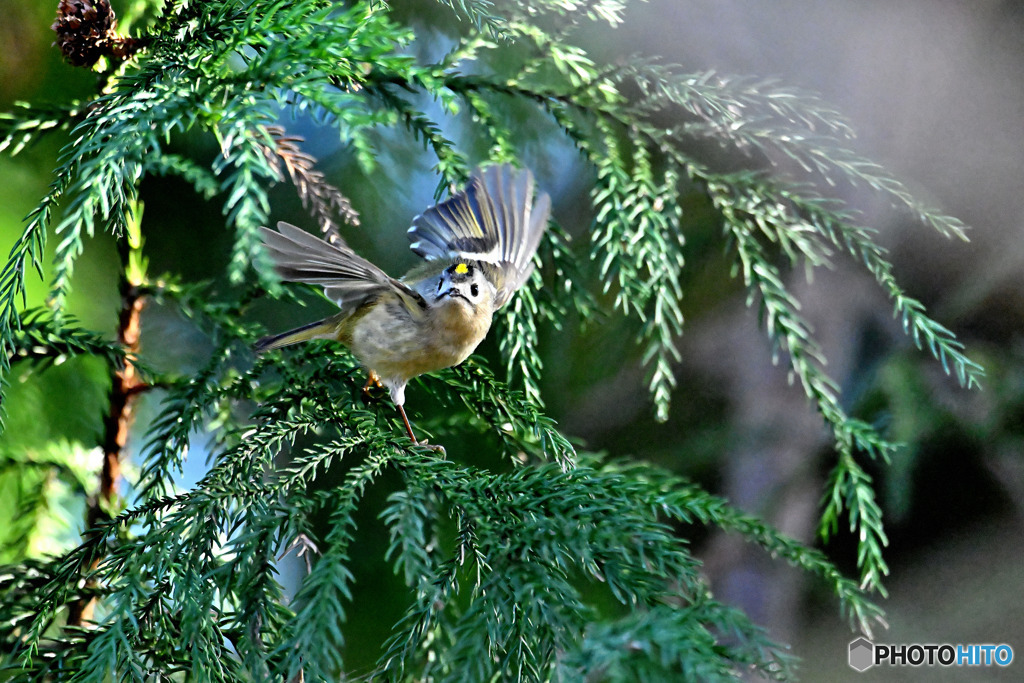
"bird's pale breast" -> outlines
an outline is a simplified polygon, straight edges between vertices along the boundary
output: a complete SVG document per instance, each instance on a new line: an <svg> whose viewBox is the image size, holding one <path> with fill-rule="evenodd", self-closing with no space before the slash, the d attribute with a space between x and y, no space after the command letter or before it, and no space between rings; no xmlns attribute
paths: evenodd
<svg viewBox="0 0 1024 683"><path fill-rule="evenodd" d="M490 310L484 315L474 315L471 309L454 300L447 300L441 305L426 311L419 320L413 318L403 304L396 300L380 301L363 315L354 320L342 338L357 358L367 367L375 371L383 379L403 382L417 375L456 365L468 357L487 333L491 320Z"/></svg>

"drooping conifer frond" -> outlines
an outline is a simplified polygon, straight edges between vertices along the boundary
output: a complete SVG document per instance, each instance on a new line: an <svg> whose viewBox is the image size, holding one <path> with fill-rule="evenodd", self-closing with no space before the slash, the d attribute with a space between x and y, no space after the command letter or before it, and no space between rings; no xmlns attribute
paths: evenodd
<svg viewBox="0 0 1024 683"><path fill-rule="evenodd" d="M270 131L276 142L275 146L269 151L280 159L292 182L296 187L304 207L311 211L319 221L326 239L332 243L342 239L335 216L340 216L349 224L356 228L359 224L359 216L348 199L338 190L325 181L323 174L315 168L316 158L300 149L301 138L285 135L284 129L271 126Z"/></svg>

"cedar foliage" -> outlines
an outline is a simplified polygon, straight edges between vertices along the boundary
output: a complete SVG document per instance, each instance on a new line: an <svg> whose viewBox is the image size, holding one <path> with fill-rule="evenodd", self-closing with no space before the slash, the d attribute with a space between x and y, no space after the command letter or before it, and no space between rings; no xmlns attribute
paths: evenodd
<svg viewBox="0 0 1024 683"><path fill-rule="evenodd" d="M399 680L720 680L754 669L779 680L793 677L792 657L744 615L713 600L678 525L701 522L739 534L830 585L852 626L868 633L882 615L867 594L883 590L885 536L864 458L885 460L896 446L843 409L819 347L785 282L788 269L823 266L843 254L862 263L887 293L908 334L965 386L975 386L982 372L952 335L899 288L883 250L853 212L818 192L818 180L868 188L944 235L963 237L964 225L917 202L898 180L851 150L849 125L815 97L772 82L727 78L637 58L597 65L571 38L584 22L621 23L625 4L614 0L493 4L484 0L448 1L444 54L427 60L414 23L403 23L385 3L308 0L173 0L132 4L138 50L122 64L113 53L98 63L101 89L87 101L20 106L0 117L0 149L14 155L46 134L67 136L50 190L31 213L0 274L0 371L45 372L49 363L77 356L98 358L114 377L130 363L141 379L134 388L162 395L160 416L148 425L128 501L95 489L90 473L61 465L61 454L86 450L81 444L54 443L47 453L2 453L5 466L57 473L80 499L91 493L91 527L59 555L32 556L27 541L55 503L28 477L16 533L7 535L0 581L0 663L19 680L190 680L336 680L340 674ZM593 171L591 234L579 245L554 224L541 251L541 266L495 327L509 382L502 381L478 358L420 381L423 400L442 408L419 422L439 444L475 432L512 464L497 472L414 446L397 430L392 405L361 398L362 372L345 350L319 342L254 359L250 345L266 331L248 313L259 297L296 298L274 281L255 229L274 220L267 189L288 181L327 235L360 229L357 211L279 123L290 114L307 115L337 135L368 178L377 172L380 130L399 127L434 156L439 197L481 161L518 161L522 122L569 141ZM847 524L859 540L859 582L842 576L819 552L791 540L692 484L657 467L580 452L542 411L538 328L598 315L595 293L634 325L655 413L665 420L676 384L686 226L683 196L705 195L719 219L725 246L776 351L834 435L836 458L823 498L820 534L826 540ZM100 230L115 235L120 246L122 295L177 309L212 339L213 352L200 370L187 376L151 369L145 356L80 325L63 310L86 239ZM234 235L226 287L148 274L138 186L150 175L176 175L223 208L225 226ZM352 593L356 513L372 487L391 487L381 520L391 536L386 561L409 587L408 606L371 671L348 671L342 657ZM173 488L190 442L205 431L211 438L212 468L193 489ZM50 298L43 309L25 310L21 303L31 268L40 270L47 240L56 240ZM175 151L173 141L185 135L213 136L220 152L208 165ZM296 551L310 564L292 596L276 572L277 560ZM720 163L709 142L745 160L741 167Z"/></svg>

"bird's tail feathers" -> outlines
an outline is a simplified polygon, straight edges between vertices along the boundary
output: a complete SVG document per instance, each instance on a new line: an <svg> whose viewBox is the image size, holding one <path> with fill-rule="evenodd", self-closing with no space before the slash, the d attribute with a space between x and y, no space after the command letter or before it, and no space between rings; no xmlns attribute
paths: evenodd
<svg viewBox="0 0 1024 683"><path fill-rule="evenodd" d="M253 349L257 353L261 353L297 343L315 339L331 339L336 338L338 329L337 315L318 321L278 334L265 337L256 342Z"/></svg>

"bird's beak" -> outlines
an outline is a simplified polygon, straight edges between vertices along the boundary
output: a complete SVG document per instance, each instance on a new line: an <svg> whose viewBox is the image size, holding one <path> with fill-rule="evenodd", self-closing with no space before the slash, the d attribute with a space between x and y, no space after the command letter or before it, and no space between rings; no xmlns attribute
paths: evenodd
<svg viewBox="0 0 1024 683"><path fill-rule="evenodd" d="M438 301L445 297L454 298L461 298L468 301L458 288L452 287L441 294L437 298Z"/></svg>

